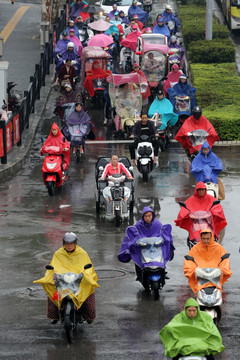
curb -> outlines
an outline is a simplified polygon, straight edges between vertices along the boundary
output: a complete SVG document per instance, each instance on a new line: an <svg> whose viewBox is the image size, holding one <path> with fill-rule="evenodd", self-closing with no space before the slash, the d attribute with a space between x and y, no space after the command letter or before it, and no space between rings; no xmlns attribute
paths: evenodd
<svg viewBox="0 0 240 360"><path fill-rule="evenodd" d="M25 161L25 158L29 151L33 141L40 121L51 91L50 92L54 76L54 70L55 66L51 63L50 70L50 75L47 75L45 81L45 86L42 86L40 93L40 100L35 101L35 112L30 115L29 122L29 128L23 131L22 140L22 145L18 147L18 146L13 147L8 156L8 164L0 164L0 179L16 174L22 167Z"/></svg>

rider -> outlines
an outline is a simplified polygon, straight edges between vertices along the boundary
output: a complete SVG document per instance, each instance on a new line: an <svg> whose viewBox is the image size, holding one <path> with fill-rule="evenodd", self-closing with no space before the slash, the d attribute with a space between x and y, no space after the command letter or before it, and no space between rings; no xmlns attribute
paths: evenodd
<svg viewBox="0 0 240 360"><path fill-rule="evenodd" d="M138 5L137 7L137 0L133 0L131 5L128 10L128 15L129 19L132 19L134 15L138 15L138 19L141 23L145 23L147 20L149 16L149 14L141 9Z"/></svg>
<svg viewBox="0 0 240 360"><path fill-rule="evenodd" d="M50 264L54 267L55 273L60 273L73 272L79 274L83 271L85 265L91 263L91 261L86 251L77 245L78 237L72 232L68 232L62 237L63 246L57 250L54 254ZM83 293L80 291L79 295L77 296L81 304L81 314L86 321L90 324L93 322L96 316L95 307L95 287L100 287L97 283L98 278L93 266L88 271L88 276L82 287ZM33 282L41 283L48 296L47 317L52 320L52 324L56 324L59 319L59 311L57 306L58 302L57 300L52 300L54 292L55 286L49 282L54 280L49 280L49 269L43 278ZM85 301L83 298L85 294Z"/></svg>
<svg viewBox="0 0 240 360"><path fill-rule="evenodd" d="M198 303L193 298L189 298L185 304L184 310L178 314L166 325L162 329L159 334L165 348L165 355L175 360L178 360L180 357L192 355L205 356L207 360L214 360L213 354L221 353L224 349L221 336L216 326L213 322L211 316L205 312L200 310Z"/></svg>
<svg viewBox="0 0 240 360"><path fill-rule="evenodd" d="M136 137L135 141L134 142L129 144L129 149L131 158L133 161L133 166L136 166L135 153L135 149L137 148L140 136L145 134L149 136L149 138L154 136L154 139L149 140L153 143L152 144L154 149L154 164L156 164L159 150L159 142L158 140L159 136L158 131L151 120L148 120L147 114L142 113L141 116L141 121L137 121L134 126L131 133L130 138L130 139L134 139Z"/></svg>
<svg viewBox="0 0 240 360"><path fill-rule="evenodd" d="M162 91L160 88L157 92L157 95L155 99L151 105L148 112L148 116L151 118L157 112L161 117L160 122L161 120L161 124L160 128L157 123L156 125L159 129L160 130L164 130L169 124L169 126L173 126L177 123L178 119L178 115L173 112L173 107L171 103L168 99L165 98L163 89Z"/></svg>
<svg viewBox="0 0 240 360"><path fill-rule="evenodd" d="M202 182L198 182L195 188L194 195L188 198L185 202L188 209L181 207L180 211L178 215L177 220L174 220L177 226L184 229L188 231L190 230L189 234L190 240L194 240L194 236L191 229L191 224L188 223L192 220L188 218L189 211L193 212L200 211L207 211L211 208L211 214L215 217L214 226L215 230L215 234L218 238L220 232L227 224L227 223L221 204L214 205L212 208L211 207L213 203L216 199L211 195L207 194L207 190L206 185Z"/></svg>
<svg viewBox="0 0 240 360"><path fill-rule="evenodd" d="M160 62L155 59L154 58L154 54L151 52L149 52L148 55L148 59L145 60L144 65L144 69L149 70L147 71L151 71L159 68L160 66Z"/></svg>
<svg viewBox="0 0 240 360"><path fill-rule="evenodd" d="M193 147L188 135L188 133L192 131L202 129L200 130L205 130L209 134L207 137L208 143L211 148L214 143L214 142L219 140L219 138L216 131L213 126L207 118L202 115L202 110L199 106L195 106L193 109L192 114L189 118L187 118L176 135L174 139L181 143L182 147L186 150L187 154L191 156L193 154L197 151L198 154L198 149L196 149L196 147L197 146ZM199 144L199 151L201 147L201 144ZM176 85L172 88L174 89Z"/></svg>
<svg viewBox="0 0 240 360"><path fill-rule="evenodd" d="M60 152L64 151L64 156L62 168L65 171L70 163L70 145L61 132L57 124L53 122L49 136L48 136L40 150L40 154L42 155L44 151L47 151L46 147L53 146L60 147Z"/></svg>
<svg viewBox="0 0 240 360"><path fill-rule="evenodd" d="M156 219L154 210L149 207L144 207L141 219L133 226L127 227L127 233L123 240L119 254L118 259L122 262L129 262L133 255L133 261L137 260L137 249L132 247L136 244L136 240L140 238L145 238L158 237L162 236L164 239L164 255L165 253L164 261L165 263L172 260L174 256L174 252L175 248L173 244L173 240L171 234L172 228L170 224L163 225L160 221ZM137 276L136 281L141 281L141 267L135 263L136 274ZM165 274L165 278L169 279Z"/></svg>
<svg viewBox="0 0 240 360"><path fill-rule="evenodd" d="M116 174L123 174L123 173L129 178L127 179L133 180L132 174L129 171L122 162L118 162L118 155L114 154L112 154L111 158L111 162L106 165L100 178L100 180L104 180L107 176L110 176Z"/></svg>
<svg viewBox="0 0 240 360"><path fill-rule="evenodd" d="M178 83L180 77L183 73L182 70L179 69L179 65L175 64L173 64L171 68L171 72L169 74L168 72L167 78L168 79L164 80L164 88L165 94L167 94L167 90L172 87Z"/></svg>
<svg viewBox="0 0 240 360"><path fill-rule="evenodd" d="M95 93L95 91L93 81L97 79L97 80L101 79L102 81L102 83L103 87L106 83L106 79L111 73L111 71L107 70L106 71L102 69L98 61L96 59L92 64L92 70L87 72L87 75L85 79L84 85L83 85L86 89L91 97L94 97Z"/></svg>
<svg viewBox="0 0 240 360"><path fill-rule="evenodd" d="M55 85L57 85L60 80L61 89L62 91L67 83L69 83L73 89L74 87L74 80L77 76L77 72L74 66L71 65L72 62L70 58L67 58L64 65L61 67L58 73L56 78Z"/></svg>
<svg viewBox="0 0 240 360"><path fill-rule="evenodd" d="M232 273L230 269L230 265L229 258L227 258L222 261L221 262L221 258L226 252L222 245L214 241L214 237L212 231L209 229L202 229L200 235L200 242L193 246L187 255L194 257L194 262L189 260L184 259L184 266L183 266L185 277L187 277L189 282L189 286L196 296L197 291L200 290L198 286L198 282L194 271L198 268L219 268L222 273L220 280L221 288L222 288L223 283L227 281L231 277ZM206 284L209 286L209 283Z"/></svg>
<svg viewBox="0 0 240 360"><path fill-rule="evenodd" d="M170 39L169 46L170 49L178 49L181 54L180 55L180 69L183 69L184 65L184 57L185 51L181 45L179 43L178 45L177 39L175 35L172 35Z"/></svg>
<svg viewBox="0 0 240 360"><path fill-rule="evenodd" d="M170 36L170 32L167 26L167 25L164 24L164 21L162 17L161 16L158 20L157 24L153 29L152 33L155 34L155 33L157 34L161 34L166 36L169 43Z"/></svg>
<svg viewBox="0 0 240 360"><path fill-rule="evenodd" d="M221 181L218 177L218 175L223 169L223 165L221 159L217 155L212 152L211 148L206 140L203 144L199 153L193 160L191 166L191 171L195 178L197 182L202 181L205 183L207 182L211 182L215 183L219 185L219 194L218 199L222 201L225 197L223 185Z"/></svg>
<svg viewBox="0 0 240 360"><path fill-rule="evenodd" d="M170 31L173 33L176 33L178 28L180 25L180 23L178 19L174 14L170 5L166 5L165 8L164 12L162 13L162 17L167 26L168 24L168 22L173 22L175 25L174 29Z"/></svg>
<svg viewBox="0 0 240 360"><path fill-rule="evenodd" d="M64 112L63 105L66 104L78 102L82 101L81 100L81 96L80 92L75 92L72 88L71 84L70 83L66 83L63 90L62 91L61 90L56 102L56 107L54 111L54 114L58 116L59 116L62 120L64 116Z"/></svg>

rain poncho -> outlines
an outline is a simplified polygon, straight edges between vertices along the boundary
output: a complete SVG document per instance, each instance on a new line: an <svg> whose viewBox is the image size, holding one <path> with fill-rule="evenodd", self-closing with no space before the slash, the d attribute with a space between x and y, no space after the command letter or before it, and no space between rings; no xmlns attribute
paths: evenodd
<svg viewBox="0 0 240 360"><path fill-rule="evenodd" d="M194 159L191 165L191 171L195 178L196 178L197 182L201 181L206 182L210 181L211 182L218 183L217 179L218 175L222 170L223 166L222 162L218 156L213 153L210 146L206 140L203 144L199 153ZM201 150L204 148L209 148L209 151L207 155L204 155L203 151Z"/></svg>
<svg viewBox="0 0 240 360"><path fill-rule="evenodd" d="M55 146L60 147L60 149L68 148L67 149L69 150L63 152L64 154L64 160L69 166L70 162L70 145L66 139L65 138L65 143L63 140L64 137L57 124L55 123L54 122L51 128L49 136L48 136L43 145L42 148L44 151L44 148L51 146ZM57 129L58 131L57 135L55 137L52 133L52 129Z"/></svg>
<svg viewBox="0 0 240 360"><path fill-rule="evenodd" d="M161 119L162 125L160 126L160 130L164 130L168 125L173 126L177 123L178 119L178 115L173 112L173 107L170 101L164 97L163 98L162 100L159 100L157 96L153 102L150 107L148 112L148 116L151 117L157 112L161 115Z"/></svg>
<svg viewBox="0 0 240 360"><path fill-rule="evenodd" d="M104 82L106 82L106 78L111 74L111 72L107 70L107 71L104 70L100 67L97 68L99 69L95 69L94 66L97 62L98 64L100 63L96 60L95 60L92 65L92 69L90 73L89 71L85 79L84 86L88 92L91 97L92 97L96 94L95 93L93 82L94 79L103 79L105 78Z"/></svg>
<svg viewBox="0 0 240 360"><path fill-rule="evenodd" d="M64 40L63 38L59 40L56 45L54 51L54 56L55 56L60 53L60 54L64 52L67 48L68 41L69 42L70 42L69 38L65 39Z"/></svg>
<svg viewBox="0 0 240 360"><path fill-rule="evenodd" d="M75 3L72 7L71 9L70 18L74 20L81 14L83 9L87 6L85 2L81 2L80 4Z"/></svg>
<svg viewBox="0 0 240 360"><path fill-rule="evenodd" d="M129 19L132 19L134 15L136 15L138 16L138 20L143 23L145 23L147 20L149 16L149 14L141 9L139 6L132 5L129 7L128 14Z"/></svg>
<svg viewBox="0 0 240 360"><path fill-rule="evenodd" d="M195 116L191 116L185 120L185 121L178 132L175 137L175 141L176 140L181 143L181 144L184 149L188 149L190 154L201 149L202 143L194 144L191 142L191 138L189 137L189 133L195 130L203 130L207 132L208 132L207 141L211 148L214 143L214 142L219 140L218 134L216 132L213 126L208 120L207 118L202 115L201 116L198 120L193 117ZM174 86L173 90L176 87Z"/></svg>
<svg viewBox="0 0 240 360"><path fill-rule="evenodd" d="M121 10L119 13L119 18L121 19L122 23L127 24L125 25L129 25L130 22L129 21L128 17L124 15L124 16L121 17L120 14L124 14L123 10L122 12Z"/></svg>
<svg viewBox="0 0 240 360"><path fill-rule="evenodd" d="M118 257L121 262L128 262L132 259L138 266L142 268L145 266L159 266L159 263L151 262L146 264L142 264L141 259L141 249L136 243L137 239L156 237L163 237L164 242L161 246L163 255L164 262L160 266L165 267L167 262L172 259L174 254L174 250L173 241L171 233L172 228L170 224L163 225L155 218L155 214L153 210L149 207L144 207L142 214L142 218L133 226L128 227L127 230L126 235L123 240ZM152 212L153 216L152 223L148 224L144 222L144 214L148 212Z"/></svg>
<svg viewBox="0 0 240 360"><path fill-rule="evenodd" d="M184 265L183 267L185 276L188 278L189 284L190 287L195 294L202 288L208 287L215 286L221 290L223 283L227 281L230 276L231 278L232 272L230 269L230 265L229 258L225 259L221 262L221 258L226 252L222 245L214 241L213 235L211 231L207 229L204 229L200 232L207 232L211 233L211 239L208 245L204 244L200 238L200 242L192 247L188 254L193 257L196 263L190 260L184 260ZM203 268L218 268L222 271L222 275L220 279L220 287L210 282L205 283L204 285L198 286L198 282L195 273L196 267Z"/></svg>
<svg viewBox="0 0 240 360"><path fill-rule="evenodd" d="M180 25L180 23L178 19L174 14L173 12L169 13L168 14L166 10L164 10L163 14L162 12L162 17L165 23L168 22L175 22L175 28L174 32L176 32L177 29Z"/></svg>
<svg viewBox="0 0 240 360"><path fill-rule="evenodd" d="M227 224L227 223L221 204L217 204L211 208L212 204L216 199L205 191L205 195L202 197L200 197L197 190L200 189L207 189L205 184L203 182L199 182L195 188L194 195L188 198L185 202L186 205L189 210L183 207L182 206L178 215L177 220L174 220L177 226L188 231L189 233L190 240L194 239L194 235L192 225L193 220L189 216L190 212L203 211L210 211L213 217L213 221L215 230L215 234L218 238L220 232Z"/></svg>
<svg viewBox="0 0 240 360"><path fill-rule="evenodd" d="M183 73L180 69L179 71L179 66L177 64L173 64L171 72L167 75L167 80L164 80L164 90L166 94L169 87L170 88L177 84L179 82L179 78ZM174 69L178 69L177 73L176 71L175 73Z"/></svg>
<svg viewBox="0 0 240 360"><path fill-rule="evenodd" d="M158 21L157 25L155 25L152 31L153 34L161 34L167 36L169 42L170 36L170 32L167 26L167 25L164 24L164 22L163 18L160 18ZM163 23L161 26L159 24L160 22Z"/></svg>
<svg viewBox="0 0 240 360"><path fill-rule="evenodd" d="M177 315L161 330L159 334L165 348L165 355L172 358L180 354L184 356L189 355L197 355L201 356L220 353L224 350L224 346L222 344L222 338L210 315L200 310L198 303L193 299L191 298L186 301L185 308L181 313ZM197 315L193 320L186 315L186 307L197 307L198 311Z"/></svg>
<svg viewBox="0 0 240 360"><path fill-rule="evenodd" d="M120 45L124 47L129 48L133 51L135 52L136 50L137 44L137 40L138 38L141 34L141 32L137 31L132 31L121 41Z"/></svg>
<svg viewBox="0 0 240 360"><path fill-rule="evenodd" d="M135 73L139 74L141 81L142 84L147 84L147 91L146 89L145 93L142 93L142 97L144 100L148 98L151 94L151 92L145 75L143 71L141 69L140 71L140 66L138 71L134 71L134 70L130 73ZM133 64L136 65L136 64L137 63Z"/></svg>
<svg viewBox="0 0 240 360"><path fill-rule="evenodd" d="M70 29L74 29L75 35L75 36L79 37L79 32L78 28L76 24L75 23L72 27L70 26L69 26L63 31L67 32L67 33L69 37L69 33Z"/></svg>
<svg viewBox="0 0 240 360"><path fill-rule="evenodd" d="M77 53L80 57L83 49L83 46L81 42L78 37L74 35L75 36L71 36L69 35L68 37L69 41L73 42L76 45L77 49ZM72 31L71 32L72 34ZM75 35L75 32L74 33Z"/></svg>
<svg viewBox="0 0 240 360"><path fill-rule="evenodd" d="M34 281L34 283L40 283L43 287L48 296L60 310L60 302L57 300L52 300L54 294L57 290L53 280L53 274L56 273L65 274L63 273L72 272L78 274L83 272L84 276L80 284L80 291L78 295L70 294L70 296L77 307L80 308L83 303L90 295L94 293L96 287L100 287L97 283L98 278L96 273L93 267L89 268L91 269L84 270L84 265L91 263L91 261L86 251L77 245L75 251L71 252L67 252L64 247L62 247L56 251L54 255L50 264L54 267L54 270L47 270L44 277L38 280Z"/></svg>
<svg viewBox="0 0 240 360"><path fill-rule="evenodd" d="M119 38L119 31L118 27L114 24L113 24L110 22L111 25L109 29L104 32L104 34L112 36L113 32L115 34L113 35L115 40L118 40Z"/></svg>

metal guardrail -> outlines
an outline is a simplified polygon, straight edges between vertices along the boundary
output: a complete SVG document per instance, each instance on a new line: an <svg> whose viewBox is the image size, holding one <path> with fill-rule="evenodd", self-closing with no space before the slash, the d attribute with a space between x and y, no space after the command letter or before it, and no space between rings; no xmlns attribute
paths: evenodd
<svg viewBox="0 0 240 360"><path fill-rule="evenodd" d="M35 71L34 75L30 77L30 83L27 91L24 91L24 97L19 110L14 112L11 118L6 123L4 120L0 120L0 152L1 164L7 164L7 154L15 145L20 146L22 145L22 134L24 130L29 128L29 119L31 114L35 112L35 102L40 99L40 94L42 86L45 86L45 82L46 76L50 74L50 65L53 64L54 57L53 56L54 50L56 43L56 39L59 39L61 33L66 27L69 16L69 5L67 4L61 12L57 20L57 24L52 26L52 31L49 35L49 42L45 43L45 48L43 53L41 53L40 62L35 65Z"/></svg>

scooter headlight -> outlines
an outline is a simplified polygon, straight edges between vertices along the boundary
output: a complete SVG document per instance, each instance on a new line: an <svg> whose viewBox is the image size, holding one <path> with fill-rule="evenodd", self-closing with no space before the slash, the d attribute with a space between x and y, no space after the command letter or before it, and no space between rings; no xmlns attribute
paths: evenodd
<svg viewBox="0 0 240 360"><path fill-rule="evenodd" d="M143 147L142 147L138 149L138 152L140 156L143 156L145 153L145 151Z"/></svg>
<svg viewBox="0 0 240 360"><path fill-rule="evenodd" d="M152 150L151 147L146 147L145 151L146 155L150 156L152 154Z"/></svg>
<svg viewBox="0 0 240 360"><path fill-rule="evenodd" d="M46 164L48 169L50 170L54 169L57 164L57 162L53 163L48 163Z"/></svg>

